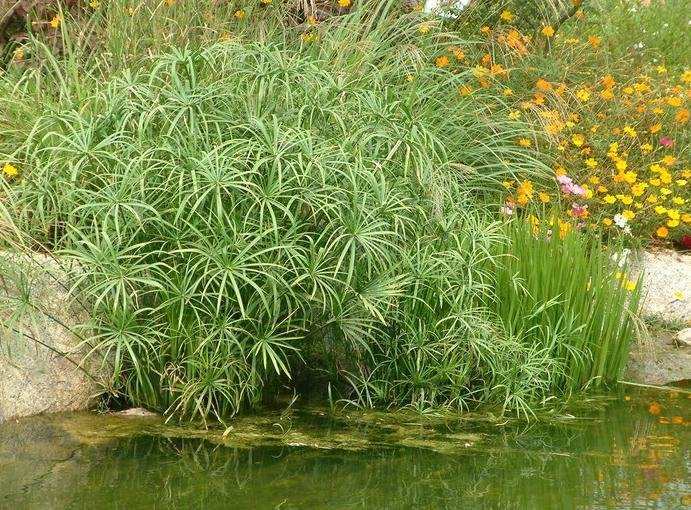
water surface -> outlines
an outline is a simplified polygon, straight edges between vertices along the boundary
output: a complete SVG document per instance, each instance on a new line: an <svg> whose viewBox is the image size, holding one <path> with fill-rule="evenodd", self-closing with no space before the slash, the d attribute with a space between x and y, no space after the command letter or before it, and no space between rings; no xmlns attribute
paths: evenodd
<svg viewBox="0 0 691 510"><path fill-rule="evenodd" d="M137 419L81 413L29 418L0 425L0 508L137 508L280 509L533 508L691 508L689 433L691 401L685 393L638 392L601 399L573 411L574 418L556 415L528 423L517 421L504 422L490 415L464 415L460 417L426 417L415 414L343 412L335 415L313 408L237 419L227 432L164 425L157 418Z"/></svg>

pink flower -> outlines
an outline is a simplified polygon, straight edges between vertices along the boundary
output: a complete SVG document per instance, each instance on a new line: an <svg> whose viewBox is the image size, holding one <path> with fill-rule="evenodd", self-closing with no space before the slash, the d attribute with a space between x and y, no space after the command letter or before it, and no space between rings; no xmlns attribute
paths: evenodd
<svg viewBox="0 0 691 510"><path fill-rule="evenodd" d="M583 205L583 206L576 203L573 203L571 212L573 217L579 218L580 217L586 217L587 215L587 211L588 207L587 205Z"/></svg>
<svg viewBox="0 0 691 510"><path fill-rule="evenodd" d="M561 191L567 195L571 195L584 196L586 192L582 187L574 183L572 179L565 175L556 176L559 183Z"/></svg>
<svg viewBox="0 0 691 510"><path fill-rule="evenodd" d="M660 139L660 145L665 146L663 147L669 148L673 146L674 144L674 140L666 136L665 136Z"/></svg>

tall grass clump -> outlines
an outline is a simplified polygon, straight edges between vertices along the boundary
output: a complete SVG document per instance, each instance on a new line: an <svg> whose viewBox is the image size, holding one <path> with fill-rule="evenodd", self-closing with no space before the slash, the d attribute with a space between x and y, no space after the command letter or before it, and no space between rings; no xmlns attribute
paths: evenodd
<svg viewBox="0 0 691 510"><path fill-rule="evenodd" d="M490 401L511 409L543 399L555 386L552 374L562 352L546 352L524 342L528 333L496 319L494 292L505 234L489 213L504 180L523 175L544 179L548 170L529 149L517 147L516 138L531 136L523 124L509 120L501 96L480 92L467 97L457 93L473 73L454 73L428 64L435 48L455 43L454 33L420 39L417 15L389 17L385 2L377 9L363 9L333 21L314 44L287 30L262 38L238 38L203 46L187 45L133 58L130 66L110 68L77 51L56 57L36 42L44 57L36 67L0 78L0 90L13 90L0 100L0 122L9 128L0 143L0 160L10 161L19 174L2 179L0 208L5 249L50 251L62 261L71 275L71 293L86 309L90 320L78 329L82 338L113 365L110 391L140 404L188 419L225 418L294 386L327 388L357 405L465 406ZM33 106L37 96L45 98L42 108Z"/></svg>
<svg viewBox="0 0 691 510"><path fill-rule="evenodd" d="M531 221L512 221L507 228L507 245L502 251L507 254L496 274L496 311L508 335L533 348L541 351L560 367L552 372L551 386L568 393L590 385L595 387L615 383L623 370L630 343L635 336L640 295L640 281L631 280L627 273L623 252L613 247L603 247L598 237L591 233L572 230L566 223L559 221L553 226L547 221L539 223L536 217L531 217Z"/></svg>

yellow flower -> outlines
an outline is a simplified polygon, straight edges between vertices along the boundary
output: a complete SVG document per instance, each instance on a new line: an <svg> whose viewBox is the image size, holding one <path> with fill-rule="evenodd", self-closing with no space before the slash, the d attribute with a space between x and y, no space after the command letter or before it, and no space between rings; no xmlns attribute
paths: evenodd
<svg viewBox="0 0 691 510"><path fill-rule="evenodd" d="M631 220L635 218L635 213L632 211L627 209L622 212L622 216L628 220L630 221Z"/></svg>
<svg viewBox="0 0 691 510"><path fill-rule="evenodd" d="M685 124L689 119L690 114L688 109L679 109L676 114L675 117L675 122L679 124Z"/></svg>
<svg viewBox="0 0 691 510"><path fill-rule="evenodd" d="M619 159L615 164L617 170L621 172L625 171L627 169L628 165L627 161L622 159Z"/></svg>
<svg viewBox="0 0 691 510"><path fill-rule="evenodd" d="M587 102L590 98L591 97L591 93L586 89L579 89L576 93L576 97L582 102Z"/></svg>
<svg viewBox="0 0 691 510"><path fill-rule="evenodd" d="M607 226L611 226L613 224L613 220L609 218L604 218L602 221L603 224Z"/></svg>
<svg viewBox="0 0 691 510"><path fill-rule="evenodd" d="M606 195L603 199L605 203L609 204L613 204L616 202L616 198L614 196L610 195Z"/></svg>
<svg viewBox="0 0 691 510"><path fill-rule="evenodd" d="M587 159L586 160L585 162L587 166L592 169L596 168L598 165L598 161L593 158L592 157Z"/></svg>
<svg viewBox="0 0 691 510"><path fill-rule="evenodd" d="M619 197L621 202L626 205L630 205L633 201L633 199L631 196L627 195L622 195Z"/></svg>
<svg viewBox="0 0 691 510"><path fill-rule="evenodd" d="M681 79L683 82L688 84L691 83L691 70L685 70L683 74L681 75Z"/></svg>
<svg viewBox="0 0 691 510"><path fill-rule="evenodd" d="M635 282L631 280L627 280L625 284L625 289L630 292L634 291L636 287L636 282Z"/></svg>
<svg viewBox="0 0 691 510"><path fill-rule="evenodd" d="M2 168L2 173L8 178L13 178L17 176L19 172L17 167L9 163L5 163Z"/></svg>
<svg viewBox="0 0 691 510"><path fill-rule="evenodd" d="M649 195L646 200L648 202L652 204L654 204L658 202L658 198L657 195Z"/></svg>
<svg viewBox="0 0 691 510"><path fill-rule="evenodd" d="M23 48L18 48L14 50L13 56L13 60L17 62L19 62L23 61L25 56L25 52Z"/></svg>
<svg viewBox="0 0 691 510"><path fill-rule="evenodd" d="M672 209L668 209L667 212L667 214L670 219L677 220L680 218L680 214L678 210Z"/></svg>
<svg viewBox="0 0 691 510"><path fill-rule="evenodd" d="M539 192L538 195L539 198L542 203L549 203L551 199L549 195L550 194L548 194L544 192Z"/></svg>
<svg viewBox="0 0 691 510"><path fill-rule="evenodd" d="M661 238L665 238L667 237L669 232L667 228L663 226L660 226L656 231L656 235Z"/></svg>
<svg viewBox="0 0 691 510"><path fill-rule="evenodd" d="M660 123L656 123L649 128L649 132L652 134L655 134L659 132L662 128L662 124Z"/></svg>
<svg viewBox="0 0 691 510"><path fill-rule="evenodd" d="M454 53L455 58L460 61L461 61L465 59L465 54L460 48L456 48L453 53Z"/></svg>
<svg viewBox="0 0 691 510"><path fill-rule="evenodd" d="M443 68L448 66L449 64L449 58L445 55L441 56L440 56L435 59L435 65L439 68Z"/></svg>
<svg viewBox="0 0 691 510"><path fill-rule="evenodd" d="M685 299L685 297L684 293L680 291L675 291L677 292L674 292L673 296L675 300L679 300L680 301Z"/></svg>
<svg viewBox="0 0 691 510"><path fill-rule="evenodd" d="M466 96L470 95L473 91L472 87L468 85L463 85L459 87L459 94L462 96Z"/></svg>
<svg viewBox="0 0 691 510"><path fill-rule="evenodd" d="M662 65L658 65L656 68L657 73L660 74L666 74L667 72L667 71L666 67Z"/></svg>
<svg viewBox="0 0 691 510"><path fill-rule="evenodd" d="M590 183L596 185L600 183L600 178L597 176L592 176L588 179Z"/></svg>
<svg viewBox="0 0 691 510"><path fill-rule="evenodd" d="M351 0L338 0L339 7L346 8L350 7L351 3Z"/></svg>
<svg viewBox="0 0 691 510"><path fill-rule="evenodd" d="M554 28L550 25L547 25L542 28L541 32L545 37L549 38L553 37L555 32Z"/></svg>
<svg viewBox="0 0 691 510"><path fill-rule="evenodd" d="M671 219L667 221L667 226L671 228L677 227L680 223L680 221L676 219Z"/></svg>
<svg viewBox="0 0 691 510"><path fill-rule="evenodd" d="M503 75L507 75L508 77L508 72L501 64L497 63L496 63L492 65L490 70L492 75L499 76Z"/></svg>
<svg viewBox="0 0 691 510"><path fill-rule="evenodd" d="M676 205L683 205L686 201L684 198L680 197L673 197L672 199L672 203L674 203Z"/></svg>
<svg viewBox="0 0 691 510"><path fill-rule="evenodd" d="M519 119L521 115L520 111L516 110L511 112L508 114L509 119L513 120L517 120Z"/></svg>
<svg viewBox="0 0 691 510"><path fill-rule="evenodd" d="M531 147L532 143L530 139L526 138L520 138L518 141L519 146L524 147L526 148Z"/></svg>
<svg viewBox="0 0 691 510"><path fill-rule="evenodd" d="M672 194L672 191L666 188L660 188L659 190L661 194L666 196Z"/></svg>
<svg viewBox="0 0 691 510"><path fill-rule="evenodd" d="M644 83L634 83L634 88L637 92L642 93L651 91L650 90L650 86Z"/></svg>
<svg viewBox="0 0 691 510"><path fill-rule="evenodd" d="M669 106L677 108L678 107L682 106L683 102L681 98L677 96L668 96L665 101Z"/></svg>
<svg viewBox="0 0 691 510"><path fill-rule="evenodd" d="M423 23L419 26L418 30L421 34L425 34L429 32L431 28L430 24L428 23Z"/></svg>
<svg viewBox="0 0 691 510"><path fill-rule="evenodd" d="M534 188L532 182L528 180L526 180L521 183L517 189L517 193L531 197L534 191Z"/></svg>
<svg viewBox="0 0 691 510"><path fill-rule="evenodd" d="M60 26L61 20L61 19L60 15L55 15L50 22L50 26L55 29L56 29Z"/></svg>
<svg viewBox="0 0 691 510"><path fill-rule="evenodd" d="M89 2L89 6L93 9L95 10L99 8L100 6L100 1L98 0L92 0Z"/></svg>
<svg viewBox="0 0 691 510"><path fill-rule="evenodd" d="M624 173L624 181L630 184L634 184L637 180L637 176L636 172L628 171Z"/></svg>
<svg viewBox="0 0 691 510"><path fill-rule="evenodd" d="M574 134L572 137L572 143L577 147L581 147L585 142L585 137L581 134Z"/></svg>
<svg viewBox="0 0 691 510"><path fill-rule="evenodd" d="M564 239L569 232L571 231L572 227L572 226L569 222L565 222L560 219L558 220L559 230L559 235L560 239Z"/></svg>
<svg viewBox="0 0 691 510"><path fill-rule="evenodd" d="M630 126L625 126L623 129L624 134L632 138L635 138L637 134L635 130Z"/></svg>
<svg viewBox="0 0 691 510"><path fill-rule="evenodd" d="M669 155L668 155L664 157L663 156L662 162L667 166L672 166L677 162L677 158L673 156Z"/></svg>
<svg viewBox="0 0 691 510"><path fill-rule="evenodd" d="M681 215L681 220L685 223L691 223L691 213L685 213Z"/></svg>
<svg viewBox="0 0 691 510"><path fill-rule="evenodd" d="M512 181L503 181L502 184L506 189L511 189L513 186L514 182Z"/></svg>
<svg viewBox="0 0 691 510"><path fill-rule="evenodd" d="M246 14L244 10L240 9L241 10L236 10L234 13L234 17L239 20L240 20L244 19Z"/></svg>
<svg viewBox="0 0 691 510"><path fill-rule="evenodd" d="M504 10L500 15L500 19L505 22L511 22L513 21L515 17L513 13L508 10Z"/></svg>
<svg viewBox="0 0 691 510"><path fill-rule="evenodd" d="M644 153L649 153L653 150L653 146L649 143L646 143L641 145L641 151Z"/></svg>

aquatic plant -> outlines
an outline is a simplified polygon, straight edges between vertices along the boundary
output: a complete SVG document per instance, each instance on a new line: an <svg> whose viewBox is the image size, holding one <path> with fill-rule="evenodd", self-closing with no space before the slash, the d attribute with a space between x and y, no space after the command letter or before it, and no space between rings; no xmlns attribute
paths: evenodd
<svg viewBox="0 0 691 510"><path fill-rule="evenodd" d="M184 46L110 65L70 39L69 20L63 20L65 54L56 54L35 40L36 68L14 71L0 78L0 90L13 90L0 100L0 123L9 127L0 143L0 159L13 169L0 181L3 246L26 252L41 250L57 255L71 273L71 294L86 307L89 318L78 333L113 365L110 393L184 419L223 419L285 391L285 387L321 387L358 406L468 407L485 401L524 413L554 392L583 386L602 375L613 381L618 365L608 354L625 349L625 330L600 330L611 347L601 349L604 368L569 376L572 384L562 383L578 344L545 349L520 322L536 320L535 307L552 308L561 288L551 287L520 304L512 315L496 308L506 285L515 288L532 276L501 267L515 249L495 216L505 181L522 176L538 183L550 173L531 148L534 132L509 117L503 96L489 91L463 94L474 73L451 71L443 60L431 66L427 56L461 42L456 34L438 31L427 36L417 14L389 16L389 2L333 20L316 42L297 32L273 30L248 40L227 38L213 44ZM575 342L576 326L554 341ZM586 318L576 309L566 317L573 324ZM557 250L561 265L574 262L567 252ZM532 264L520 257L522 271Z"/></svg>
<svg viewBox="0 0 691 510"><path fill-rule="evenodd" d="M627 275L628 263L622 250L614 245L604 247L596 235L578 230L558 219L540 221L533 215L528 221L514 220L508 230L508 245L503 251L508 254L496 272L496 311L508 333L523 344L542 351L560 367L552 371L550 385L566 391L573 391L590 384L597 386L616 382L624 367L631 341L637 336L639 304L641 292L640 278Z"/></svg>

